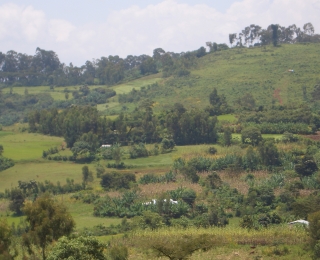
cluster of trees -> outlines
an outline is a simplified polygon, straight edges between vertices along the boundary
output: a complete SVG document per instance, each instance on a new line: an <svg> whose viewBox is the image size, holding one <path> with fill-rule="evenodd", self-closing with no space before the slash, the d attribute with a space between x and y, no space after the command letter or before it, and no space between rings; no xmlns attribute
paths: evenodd
<svg viewBox="0 0 320 260"><path fill-rule="evenodd" d="M49 108L64 108L69 107L72 105L94 105L108 102L108 99L116 95L115 91L111 89L96 88L91 90L89 88L87 85L83 85L77 90L72 91L69 95L68 89L65 89L65 96L66 100L53 101L54 100L49 93L29 94L27 88L25 88L25 92L23 96L13 92L12 87L8 93L3 93L0 87L0 124L5 125L11 125L18 121L27 122L27 113L33 110L39 110ZM68 99L72 93L73 98Z"/></svg>
<svg viewBox="0 0 320 260"><path fill-rule="evenodd" d="M0 81L3 85L26 86L39 86L37 85L60 86L86 84L90 85L99 84L113 85L125 80L131 80L140 77L144 75L157 73L159 69L162 69L165 77L173 74L181 76L190 74L186 69L194 65L196 59L206 53L204 48L194 52L180 53L166 52L160 48L155 49L153 56L143 55L137 56L129 55L125 58L121 58L117 56L100 57L102 58L91 61L86 61L85 64L79 67L75 66L71 63L68 65L60 62L57 54L53 51L48 51L38 47L34 56L10 51L6 53L0 52Z"/></svg>
<svg viewBox="0 0 320 260"><path fill-rule="evenodd" d="M14 161L11 159L4 157L3 154L4 150L3 145L0 144L0 172L4 170L14 166Z"/></svg>
<svg viewBox="0 0 320 260"><path fill-rule="evenodd" d="M257 106L255 99L249 92L240 97L236 101L236 106L238 113L238 122L242 127L254 126L260 129L263 134L283 134L284 132L288 132L298 134L310 134L315 133L320 126L320 117L318 113L315 113L315 109L308 105L303 103L304 104L273 105L269 107ZM317 88L316 85L313 93L316 97ZM240 129L233 129L236 132Z"/></svg>
<svg viewBox="0 0 320 260"><path fill-rule="evenodd" d="M100 116L96 108L79 106L70 107L59 112L55 109L36 111L29 114L29 131L64 137L68 147L72 148L76 144L77 148L73 148L73 152L77 155L86 148L86 152L94 152L102 143L117 143L128 144L129 142L138 143L155 143L159 142L164 138L172 136L174 143L180 145L187 144L214 143L217 139L216 127L217 119L214 117L210 117L209 113L196 109L188 111L180 104L175 104L171 110L165 111L159 115L154 115L152 107L153 101L145 101L130 114L125 114L121 113L118 118L113 121Z"/></svg>
<svg viewBox="0 0 320 260"><path fill-rule="evenodd" d="M255 46L272 44L275 46L282 43L287 43L312 42L320 42L320 34L314 34L314 28L311 23L307 23L303 26L303 30L294 24L287 27L282 26L277 24L272 24L267 27L267 29L263 29L258 25L252 24L246 27L239 33L235 33L229 34L229 42L231 46Z"/></svg>

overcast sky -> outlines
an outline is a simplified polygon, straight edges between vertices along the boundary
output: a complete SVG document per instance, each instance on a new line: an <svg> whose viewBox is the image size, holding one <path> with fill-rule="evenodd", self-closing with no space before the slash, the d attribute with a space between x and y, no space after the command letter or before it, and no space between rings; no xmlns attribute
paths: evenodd
<svg viewBox="0 0 320 260"><path fill-rule="evenodd" d="M106 0L57 0L53 1L35 0L0 0L0 51L5 52L9 50L30 54L34 54L37 47L48 50L52 50L57 53L61 61L67 64L72 63L79 66L84 64L86 60L98 59L102 56L117 55L124 58L128 55L152 54L153 49L160 47L167 51L179 52L198 49L208 41L214 41L220 43L228 43L228 33L237 33L250 24L258 24L264 28L273 23L277 23L283 26L294 24L302 28L305 23L310 22L314 25L316 33L320 33L320 0L209 0L144 0L128 1L120 0L116 1Z"/></svg>

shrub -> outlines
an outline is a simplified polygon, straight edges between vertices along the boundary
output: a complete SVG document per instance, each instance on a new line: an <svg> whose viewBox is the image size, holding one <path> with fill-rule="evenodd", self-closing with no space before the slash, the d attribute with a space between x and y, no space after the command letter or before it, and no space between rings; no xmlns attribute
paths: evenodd
<svg viewBox="0 0 320 260"><path fill-rule="evenodd" d="M214 147L209 147L208 152L210 154L216 154L217 153L217 149Z"/></svg>
<svg viewBox="0 0 320 260"><path fill-rule="evenodd" d="M127 260L129 256L128 249L126 246L122 245L116 245L109 248L109 256L111 259L112 260Z"/></svg>
<svg viewBox="0 0 320 260"><path fill-rule="evenodd" d="M146 212L143 212L142 216L138 216L133 218L132 221L132 225L137 228L143 229L147 229L148 228L152 230L158 229L164 225L162 217L158 214L159 213L148 211L144 211Z"/></svg>
<svg viewBox="0 0 320 260"><path fill-rule="evenodd" d="M281 165L280 156L277 148L275 145L273 140L267 140L262 143L261 144L258 149L260 154L260 158L261 158L263 164L267 166L277 166Z"/></svg>
<svg viewBox="0 0 320 260"><path fill-rule="evenodd" d="M99 178L105 173L105 169L102 165L98 164L97 166L96 164L96 177Z"/></svg>
<svg viewBox="0 0 320 260"><path fill-rule="evenodd" d="M312 156L307 156L307 155L303 157L302 157L299 163L295 165L295 170L300 176L301 177L306 176L310 176L315 172L319 169L318 168L317 165Z"/></svg>
<svg viewBox="0 0 320 260"><path fill-rule="evenodd" d="M240 224L240 227L248 229L252 229L256 227L255 226L254 220L252 216L245 215L240 221L239 226Z"/></svg>
<svg viewBox="0 0 320 260"><path fill-rule="evenodd" d="M15 164L13 160L11 159L0 156L0 172L5 170L9 168L14 166Z"/></svg>
<svg viewBox="0 0 320 260"><path fill-rule="evenodd" d="M309 226L309 235L311 239L311 244L313 248L320 242L320 211L316 211L308 216Z"/></svg>
<svg viewBox="0 0 320 260"><path fill-rule="evenodd" d="M101 197L97 194L95 194L91 191L87 192L88 191L80 191L82 192L78 192L72 195L71 198L73 198L77 200L81 200L84 203L89 204L93 203L98 199Z"/></svg>
<svg viewBox="0 0 320 260"><path fill-rule="evenodd" d="M315 212L320 211L320 197L315 195L310 195L310 196L302 198L298 198L295 202L292 203L292 211L295 216L306 219L308 215Z"/></svg>
<svg viewBox="0 0 320 260"><path fill-rule="evenodd" d="M120 189L124 188L125 189L129 189L130 187L130 182L136 182L136 178L134 174L130 173L124 173L113 172L109 173L105 173L101 178L101 182L100 183L103 188L108 189Z"/></svg>
<svg viewBox="0 0 320 260"><path fill-rule="evenodd" d="M132 167L131 165L127 165L123 162L118 162L120 163L109 163L105 166L107 166L107 168L111 168L120 169L132 168Z"/></svg>
<svg viewBox="0 0 320 260"><path fill-rule="evenodd" d="M173 139L171 139L163 138L161 142L161 149L162 153L168 152L172 150L175 146L175 143Z"/></svg>
<svg viewBox="0 0 320 260"><path fill-rule="evenodd" d="M175 182L176 180L176 174L171 171L165 174L166 175L161 175L157 176L152 173L146 174L141 177L139 181L140 184L158 183L171 182Z"/></svg>
<svg viewBox="0 0 320 260"><path fill-rule="evenodd" d="M183 201L190 205L194 205L193 204L196 198L196 192L194 190L190 189L185 189L182 193L181 197Z"/></svg>
<svg viewBox="0 0 320 260"><path fill-rule="evenodd" d="M212 163L212 159L200 156L196 157L195 157L188 161L187 164L188 167L192 167L193 168L199 172L204 171L208 171Z"/></svg>
<svg viewBox="0 0 320 260"><path fill-rule="evenodd" d="M194 183L197 183L198 182L200 177L197 175L197 171L193 166L187 165L185 166L183 166L180 170L180 171L184 177Z"/></svg>
<svg viewBox="0 0 320 260"><path fill-rule="evenodd" d="M218 243L214 237L207 234L195 235L182 235L178 234L171 236L162 236L144 237L143 241L141 238L141 246L146 249L150 249L154 252L156 257L166 257L170 259L187 259L196 251L200 250L207 251Z"/></svg>
<svg viewBox="0 0 320 260"><path fill-rule="evenodd" d="M216 172L212 172L212 173L208 175L205 179L204 183L206 187L206 188L211 189L216 189L220 187L221 187L222 183L222 181L220 177Z"/></svg>
<svg viewBox="0 0 320 260"><path fill-rule="evenodd" d="M244 128L241 132L241 137L242 143L245 143L250 144L254 146L258 145L263 139L262 140L261 131L256 127L251 126Z"/></svg>
<svg viewBox="0 0 320 260"><path fill-rule="evenodd" d="M148 157L148 152L144 144L143 143L139 143L141 144L131 146L129 152L131 160L132 159L134 159L142 157Z"/></svg>

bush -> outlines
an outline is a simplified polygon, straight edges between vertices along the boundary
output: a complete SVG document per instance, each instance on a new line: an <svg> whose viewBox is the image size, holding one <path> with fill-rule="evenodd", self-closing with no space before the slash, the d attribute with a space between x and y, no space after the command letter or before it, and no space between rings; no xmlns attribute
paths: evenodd
<svg viewBox="0 0 320 260"><path fill-rule="evenodd" d="M245 228L250 230L251 229L255 228L255 225L254 220L252 216L245 215L240 221L239 225L241 226L239 227Z"/></svg>
<svg viewBox="0 0 320 260"><path fill-rule="evenodd" d="M193 158L187 162L188 167L191 167L195 169L199 172L204 171L208 171L212 163L212 159L200 156Z"/></svg>
<svg viewBox="0 0 320 260"><path fill-rule="evenodd" d="M109 163L105 166L107 166L107 168L111 168L120 169L132 168L132 167L131 165L127 165L123 162L118 162L120 163Z"/></svg>
<svg viewBox="0 0 320 260"><path fill-rule="evenodd" d="M175 143L173 139L171 139L163 138L161 142L161 149L162 153L168 152L172 150L175 146Z"/></svg>
<svg viewBox="0 0 320 260"><path fill-rule="evenodd" d="M209 147L208 152L210 154L216 154L217 153L217 149L214 147Z"/></svg>
<svg viewBox="0 0 320 260"><path fill-rule="evenodd" d="M9 168L14 166L15 164L13 160L11 159L0 156L0 172L5 170Z"/></svg>
<svg viewBox="0 0 320 260"><path fill-rule="evenodd" d="M102 187L106 189L130 189L130 183L132 182L136 182L136 178L134 174L130 173L126 173L110 172L112 173L107 173L103 175L102 175L100 184L101 184Z"/></svg>
<svg viewBox="0 0 320 260"><path fill-rule="evenodd" d="M126 246L122 245L116 245L109 248L109 256L111 259L112 260L127 260L129 256L128 249Z"/></svg>
<svg viewBox="0 0 320 260"><path fill-rule="evenodd" d="M295 170L300 176L301 177L306 176L310 176L315 172L319 169L318 168L317 165L312 156L306 156L302 157L299 163L295 165Z"/></svg>
<svg viewBox="0 0 320 260"><path fill-rule="evenodd" d="M175 182L176 180L176 174L171 171L163 175L157 176L152 173L146 174L141 177L139 181L140 184L159 183L170 182Z"/></svg>
<svg viewBox="0 0 320 260"><path fill-rule="evenodd" d="M267 140L263 142L262 142L259 147L258 149L260 154L260 158L261 158L263 164L267 166L277 166L281 165L280 156L280 155L276 146L273 140Z"/></svg>
<svg viewBox="0 0 320 260"><path fill-rule="evenodd" d="M148 152L144 144L142 143L138 144L140 145L135 145L131 146L129 152L131 160L132 159L134 159L144 157L148 157Z"/></svg>
<svg viewBox="0 0 320 260"><path fill-rule="evenodd" d="M315 248L317 244L319 244L320 240L320 211L318 211L313 213L308 216L309 226L309 235L311 239L311 245L316 251L320 250L318 249L319 245L316 247L318 248Z"/></svg>
<svg viewBox="0 0 320 260"><path fill-rule="evenodd" d="M196 192L194 190L190 189L185 189L182 193L181 197L183 201L187 203L187 204L191 206L194 202L196 198Z"/></svg>
<svg viewBox="0 0 320 260"><path fill-rule="evenodd" d="M222 183L222 181L220 177L216 172L212 172L212 173L208 175L205 179L204 184L206 188L211 189L216 189L220 187L221 187Z"/></svg>
<svg viewBox="0 0 320 260"><path fill-rule="evenodd" d="M263 139L262 140L261 131L256 127L251 126L244 128L241 132L241 137L242 143L250 144L254 146L258 145Z"/></svg>
<svg viewBox="0 0 320 260"><path fill-rule="evenodd" d="M184 177L194 183L197 183L198 182L200 178L197 174L197 170L192 166L188 165L187 166L183 166L180 170L180 171Z"/></svg>
<svg viewBox="0 0 320 260"><path fill-rule="evenodd" d="M81 200L83 203L90 204L94 203L96 200L100 198L101 197L97 194L95 194L91 191L80 191L82 192L78 192L72 195L71 198L73 198L77 200Z"/></svg>

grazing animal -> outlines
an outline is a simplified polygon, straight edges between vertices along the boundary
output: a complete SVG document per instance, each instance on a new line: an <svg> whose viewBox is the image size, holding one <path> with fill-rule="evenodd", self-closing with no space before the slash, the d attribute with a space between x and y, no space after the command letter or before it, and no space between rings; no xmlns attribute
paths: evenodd
<svg viewBox="0 0 320 260"><path fill-rule="evenodd" d="M156 199L151 199L153 200L149 202L141 203L144 205L156 205L157 201ZM169 200L170 204L178 204L178 201L175 201L171 199ZM166 202L166 199L164 199L164 202Z"/></svg>
<svg viewBox="0 0 320 260"><path fill-rule="evenodd" d="M303 224L307 226L309 225L309 222L305 220L297 220L295 221L287 223L290 225L295 224Z"/></svg>

